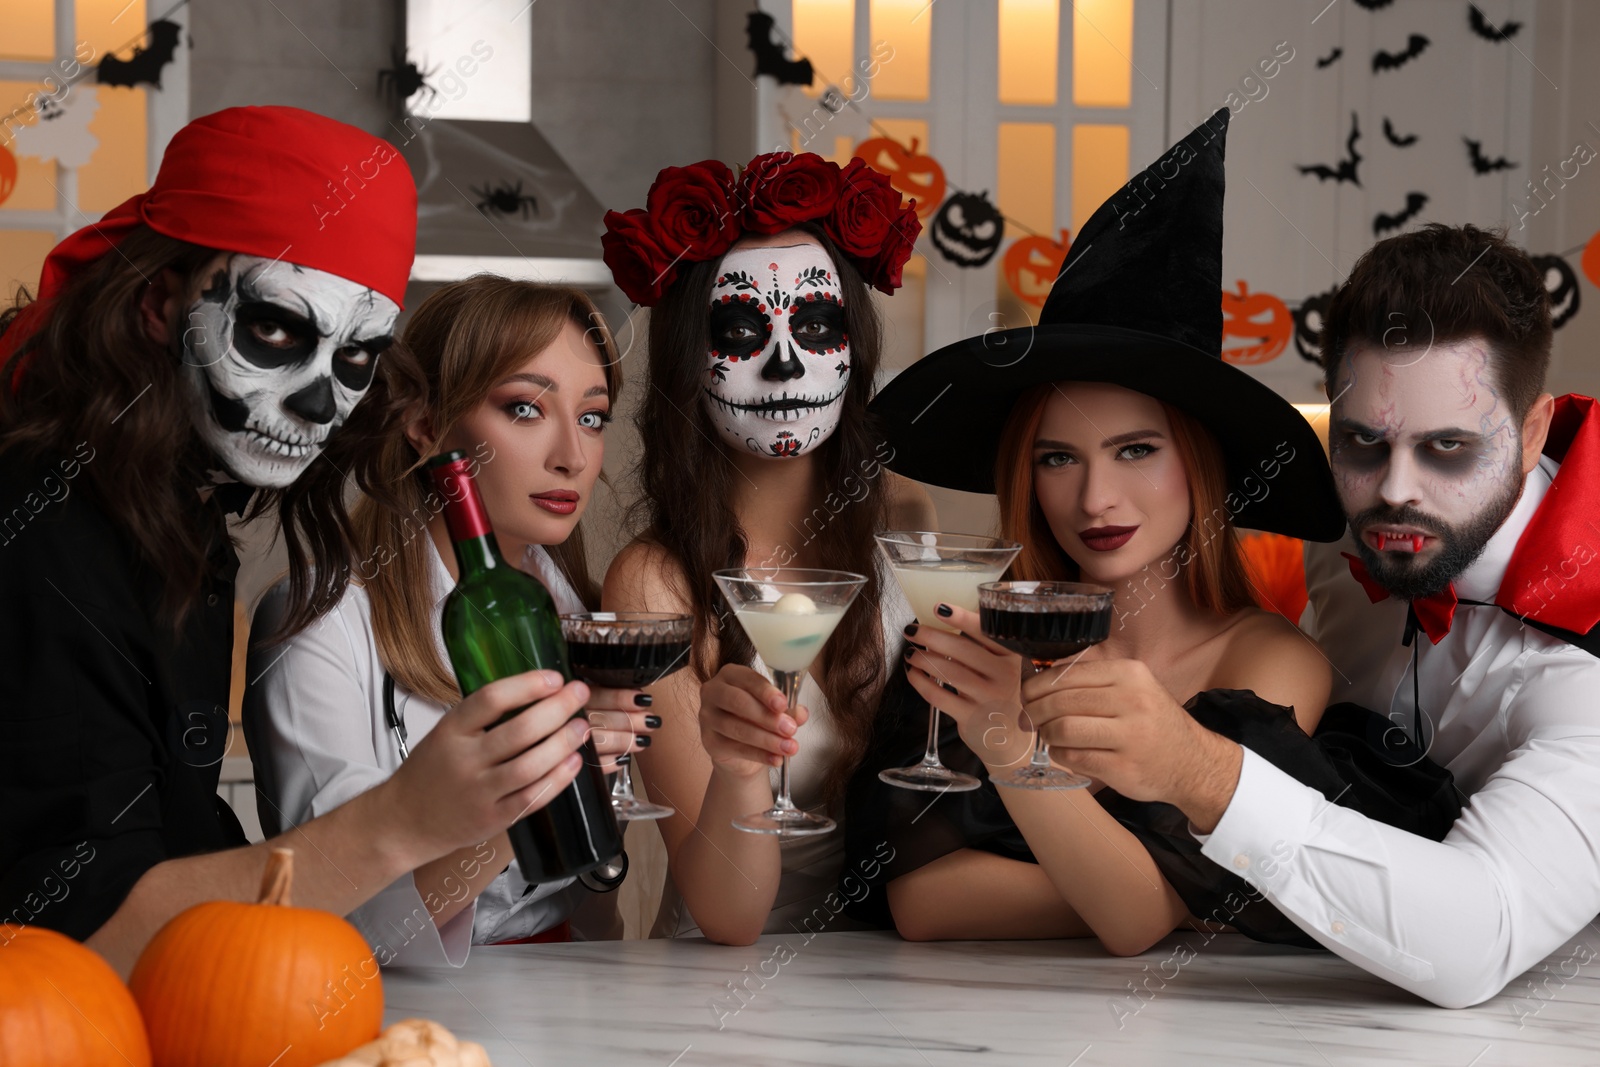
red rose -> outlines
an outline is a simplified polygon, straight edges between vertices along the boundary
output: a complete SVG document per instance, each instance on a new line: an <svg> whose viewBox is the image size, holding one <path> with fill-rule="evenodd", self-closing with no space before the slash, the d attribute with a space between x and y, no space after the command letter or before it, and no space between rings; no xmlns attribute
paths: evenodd
<svg viewBox="0 0 1600 1067"><path fill-rule="evenodd" d="M801 223L824 217L832 212L839 193L841 172L837 165L813 153L774 152L758 156L745 168L738 190L744 229L761 234L775 234Z"/></svg>
<svg viewBox="0 0 1600 1067"><path fill-rule="evenodd" d="M902 199L901 194L891 187L888 176L876 171L860 158L852 158L840 175L841 191L834 210L824 221L825 232L844 253L856 259L869 261L878 255L899 215Z"/></svg>
<svg viewBox="0 0 1600 1067"><path fill-rule="evenodd" d="M673 256L682 255L686 261L701 261L721 257L739 237L740 230L735 200L736 183L732 171L718 160L706 160L683 167L670 167L662 170L649 191L646 208L658 244Z"/></svg>
<svg viewBox="0 0 1600 1067"><path fill-rule="evenodd" d="M902 269L912 253L914 244L921 230L921 223L916 214L914 200L900 210L880 251L869 263L863 264L863 275L869 284L889 296L902 285Z"/></svg>
<svg viewBox="0 0 1600 1067"><path fill-rule="evenodd" d="M608 211L604 217L606 231L602 236L603 260L611 271L617 285L629 299L642 306L655 306L676 278L676 257L664 251L653 229L650 215L644 209L634 209L624 213Z"/></svg>

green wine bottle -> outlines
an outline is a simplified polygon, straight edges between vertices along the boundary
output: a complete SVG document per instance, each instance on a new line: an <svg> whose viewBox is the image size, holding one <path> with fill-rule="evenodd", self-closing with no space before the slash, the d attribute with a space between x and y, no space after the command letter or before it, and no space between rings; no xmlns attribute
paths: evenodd
<svg viewBox="0 0 1600 1067"><path fill-rule="evenodd" d="M445 601L442 628L447 651L464 697L493 680L535 669L555 670L570 681L567 651L555 605L547 589L535 578L504 562L471 471L472 462L464 452L453 451L429 461L429 473L444 503L444 514L458 563L458 582ZM509 837L524 878L534 885L573 877L609 863L622 852L622 840L593 740L588 739L579 750L585 764L564 791L508 828ZM508 712L501 722L524 709Z"/></svg>

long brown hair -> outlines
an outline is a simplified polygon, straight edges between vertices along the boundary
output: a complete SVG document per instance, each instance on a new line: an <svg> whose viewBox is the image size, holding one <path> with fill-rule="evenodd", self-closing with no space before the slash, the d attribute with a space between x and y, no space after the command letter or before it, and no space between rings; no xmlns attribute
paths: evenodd
<svg viewBox="0 0 1600 1067"><path fill-rule="evenodd" d="M93 460L82 465L82 479L93 500L129 539L138 557L163 578L161 617L176 629L200 594L213 537L227 535L217 512L201 508L196 490L207 483L206 469L221 465L196 433L192 388L183 375L176 343L165 347L148 338L141 317L141 299L151 281L171 269L188 288L220 252L170 238L139 225L115 249L81 270L61 292L43 326L21 344L0 373L0 453L14 448L37 462L92 447ZM276 505L290 563L290 605L283 632L296 633L342 596L349 573L349 520L344 501L348 473L364 491L373 492L370 445L374 432L416 395L417 380L404 350L395 345L382 354L370 389L309 468L288 489L256 491L248 516L253 519ZM0 319L2 332L30 301L24 290Z"/></svg>
<svg viewBox="0 0 1600 1067"><path fill-rule="evenodd" d="M1198 420L1173 406L1161 401L1188 481L1191 519L1183 539L1157 564L1147 565L1139 578L1127 580L1131 591L1140 596L1137 583L1153 595L1181 572L1188 597L1198 606L1225 616L1256 605L1237 535L1224 503L1228 491L1225 459L1216 438ZM1023 545L1008 575L1017 580L1079 580L1079 569L1053 535L1033 488L1033 447L1049 400L1057 384L1045 383L1027 390L1014 405L998 450L995 480L1001 518L1001 536Z"/></svg>
<svg viewBox="0 0 1600 1067"><path fill-rule="evenodd" d="M732 505L736 470L704 408L702 399L710 341L708 309L720 259L689 265L651 314L649 329L649 385L638 419L643 449L637 469L643 495L636 504L645 521L641 540L663 547L679 567L680 592L694 616L692 668L703 682L725 663L749 664L756 653L740 626L731 621L712 572L746 565L747 538ZM885 672L877 552L873 536L886 522L888 502L879 471L880 440L867 409L881 357L881 325L866 285L853 265L820 231L806 225L797 228L816 237L837 267L851 349L852 366L837 430L816 450L820 486L841 494L860 481L866 492L820 526L808 544L816 566L864 574L868 581L825 648L814 675L828 702L844 756L826 776L824 791L830 807L842 799L844 785L867 747Z"/></svg>
<svg viewBox="0 0 1600 1067"><path fill-rule="evenodd" d="M555 341L569 321L581 327L600 353L608 392L614 402L621 388L620 364L608 329L592 299L580 289L520 281L482 274L441 287L417 306L402 335L427 385L426 410L437 443L427 456L419 455L403 431L420 413L417 408L396 419L375 451L378 476L399 505L396 509L367 498L356 502L353 514L356 579L368 593L375 640L381 661L398 682L415 694L448 706L461 696L453 674L439 656L434 635L435 607L431 555L435 550L427 525L438 504L422 468L453 426L483 402L494 386ZM599 592L587 569L581 529L576 528L562 544L544 546L565 578L588 607L598 608Z"/></svg>

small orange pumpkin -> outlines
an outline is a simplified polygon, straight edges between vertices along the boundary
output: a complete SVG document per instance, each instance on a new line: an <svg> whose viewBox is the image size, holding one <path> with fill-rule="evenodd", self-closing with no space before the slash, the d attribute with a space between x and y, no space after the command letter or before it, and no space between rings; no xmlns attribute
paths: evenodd
<svg viewBox="0 0 1600 1067"><path fill-rule="evenodd" d="M1015 241L1003 256L1002 265L1005 279L1014 294L1025 303L1042 308L1067 256L1070 245L1069 230L1062 229L1059 241L1043 236L1026 236Z"/></svg>
<svg viewBox="0 0 1600 1067"><path fill-rule="evenodd" d="M916 199L916 214L924 221L936 211L945 198L946 179L942 166L930 156L917 154L918 139L911 140L909 149L890 137L877 137L861 141L853 154L889 177L891 187L904 195Z"/></svg>
<svg viewBox="0 0 1600 1067"><path fill-rule="evenodd" d="M293 851L273 849L264 876L258 904L216 900L192 906L169 921L148 944L131 975L130 986L144 1016L155 1061L164 1067L316 1067L376 1038L381 1030L383 995L379 968L364 937L344 919L325 911L290 907Z"/></svg>
<svg viewBox="0 0 1600 1067"><path fill-rule="evenodd" d="M1245 281L1238 280L1238 293L1222 292L1222 357L1226 362L1243 365L1264 363L1275 358L1283 352L1294 332L1293 316L1281 299L1268 293L1248 291ZM1249 343L1229 347L1230 338L1246 339Z"/></svg>
<svg viewBox="0 0 1600 1067"><path fill-rule="evenodd" d="M151 1067L151 1053L144 1025L132 995L108 963L96 953L67 936L41 927L0 924L0 1062L9 1067Z"/></svg>

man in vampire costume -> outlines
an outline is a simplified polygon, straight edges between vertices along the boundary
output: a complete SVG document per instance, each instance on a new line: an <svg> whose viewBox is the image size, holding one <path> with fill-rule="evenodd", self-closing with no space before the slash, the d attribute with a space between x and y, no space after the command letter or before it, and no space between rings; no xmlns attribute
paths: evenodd
<svg viewBox="0 0 1600 1067"><path fill-rule="evenodd" d="M1056 759L1138 800L1167 802L1182 810L1204 856L1244 878L1310 937L1359 966L1440 1006L1481 1003L1577 936L1600 910L1600 460L1600 410L1589 397L1544 393L1552 332L1540 271L1502 236L1472 227L1432 226L1379 243L1361 258L1331 302L1323 339L1333 475L1350 528L1342 542L1305 549L1311 608L1307 624L1334 664L1333 701L1351 701L1382 714L1452 774L1464 807L1449 833L1438 842L1374 820L1284 773L1248 749L1197 725L1136 661L1086 663L1067 673L1046 672L1024 685L1025 717L1038 724Z"/></svg>
<svg viewBox="0 0 1600 1067"><path fill-rule="evenodd" d="M295 108L232 108L194 121L174 136L152 187L61 242L47 259L36 294L0 316L0 924L39 924L87 941L126 976L144 943L172 916L199 900L255 900L269 846L296 851L295 903L345 914L415 868L492 836L571 781L584 727L560 728L581 704L583 689L539 673L502 680L461 702L390 780L325 816L254 848L215 791L226 751L236 559L224 512L276 508L291 562L292 628L308 626L349 580L347 473L367 489L372 432L418 397L417 378L391 337L414 255L416 190L394 147L356 129ZM531 710L489 733L502 711L536 702Z"/></svg>

